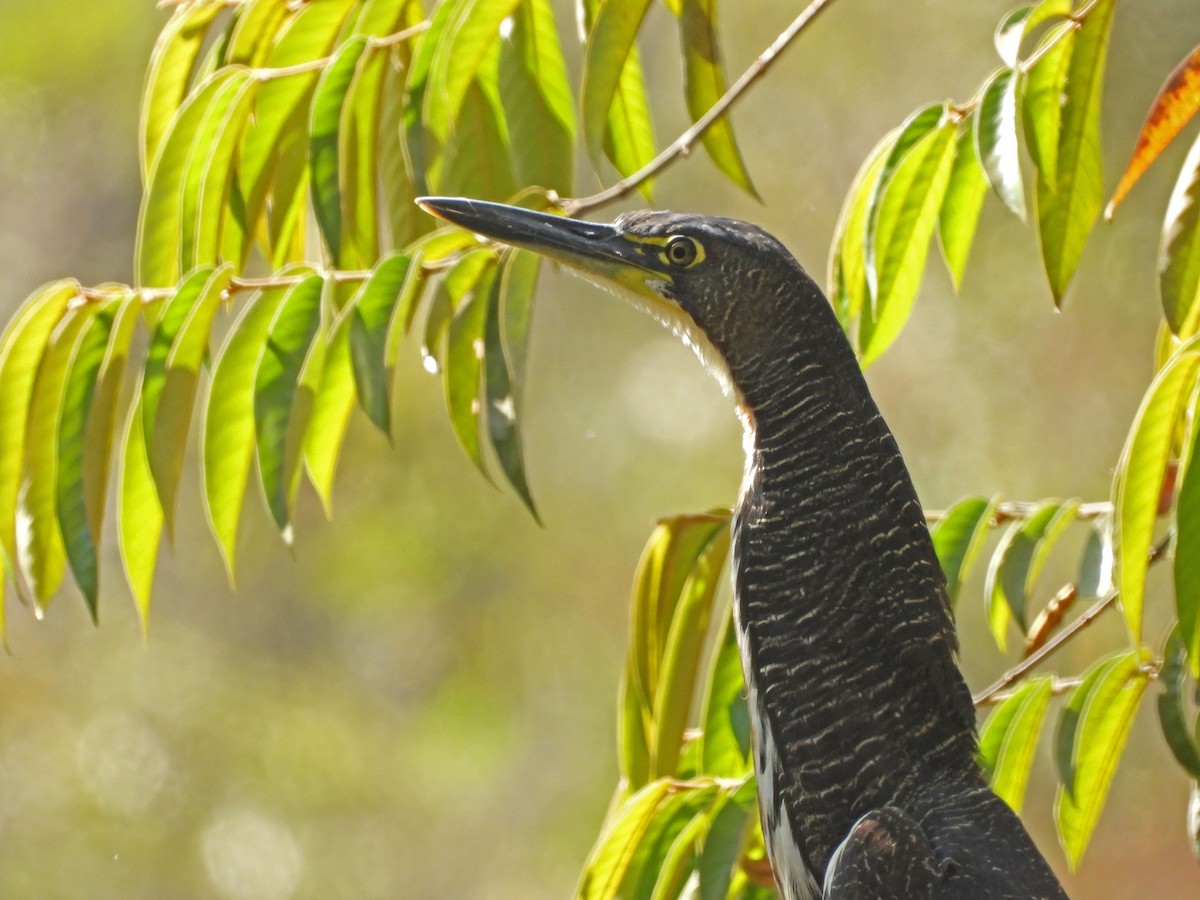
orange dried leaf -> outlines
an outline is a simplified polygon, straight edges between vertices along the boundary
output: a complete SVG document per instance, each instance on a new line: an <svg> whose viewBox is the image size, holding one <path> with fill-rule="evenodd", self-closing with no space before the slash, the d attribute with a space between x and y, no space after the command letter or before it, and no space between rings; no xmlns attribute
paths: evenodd
<svg viewBox="0 0 1200 900"><path fill-rule="evenodd" d="M1111 220L1115 210L1141 176L1158 157L1200 108L1200 46L1197 46L1185 60L1173 71L1160 90L1143 124L1133 156L1105 212L1105 218Z"/></svg>

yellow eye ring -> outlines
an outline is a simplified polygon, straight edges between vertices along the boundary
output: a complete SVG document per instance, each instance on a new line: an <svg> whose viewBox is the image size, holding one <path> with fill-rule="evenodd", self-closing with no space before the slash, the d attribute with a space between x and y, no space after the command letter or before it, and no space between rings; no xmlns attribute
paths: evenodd
<svg viewBox="0 0 1200 900"><path fill-rule="evenodd" d="M678 268L687 268L695 264L701 257L701 252L698 243L692 238L677 235L669 239L665 247L663 255L666 262L671 265Z"/></svg>

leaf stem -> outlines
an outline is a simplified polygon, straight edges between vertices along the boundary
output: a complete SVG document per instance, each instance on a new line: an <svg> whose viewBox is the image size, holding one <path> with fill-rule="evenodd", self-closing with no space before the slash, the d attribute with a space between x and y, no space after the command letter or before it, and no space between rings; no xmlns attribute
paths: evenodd
<svg viewBox="0 0 1200 900"><path fill-rule="evenodd" d="M606 189L586 197L561 200L558 205L569 216L575 216L622 198L679 158L688 155L693 145L746 91L757 80L762 77L781 52L791 44L833 0L812 0L812 1L713 105L710 109L652 160L635 173Z"/></svg>
<svg viewBox="0 0 1200 900"><path fill-rule="evenodd" d="M1026 519L1038 509L1039 504L1031 501L1012 501L998 504L991 516L996 524ZM1097 501L1080 504L1075 517L1081 520L1092 520L1111 514L1113 505L1108 501ZM926 510L924 514L927 523L935 523L946 517L948 510Z"/></svg>
<svg viewBox="0 0 1200 900"><path fill-rule="evenodd" d="M331 55L289 66L274 68L255 68L250 70L252 77L260 81L269 81L325 69L332 59ZM426 20L395 33L382 36L369 36L366 45L366 51L372 51L393 46L415 37L428 29L430 21Z"/></svg>

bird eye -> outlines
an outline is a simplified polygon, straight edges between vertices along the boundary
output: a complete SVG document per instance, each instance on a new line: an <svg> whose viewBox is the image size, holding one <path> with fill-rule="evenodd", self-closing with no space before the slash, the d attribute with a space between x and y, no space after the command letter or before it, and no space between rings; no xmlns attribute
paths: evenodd
<svg viewBox="0 0 1200 900"><path fill-rule="evenodd" d="M672 265L683 268L690 266L698 259L698 247L697 242L690 238L682 236L675 236L668 241L665 248L666 259Z"/></svg>

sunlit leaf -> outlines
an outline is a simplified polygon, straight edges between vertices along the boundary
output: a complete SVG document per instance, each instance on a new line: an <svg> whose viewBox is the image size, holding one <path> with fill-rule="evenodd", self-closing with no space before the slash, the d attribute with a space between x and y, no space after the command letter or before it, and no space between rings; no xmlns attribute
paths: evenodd
<svg viewBox="0 0 1200 900"><path fill-rule="evenodd" d="M141 385L136 393L140 400L131 408L125 427L118 470L118 499L117 510L118 544L127 579L134 597L143 631L147 629L150 603L155 571L163 527L163 514L149 464L142 421Z"/></svg>
<svg viewBox="0 0 1200 900"><path fill-rule="evenodd" d="M1200 137L1196 138L1181 169L1169 201L1163 227L1158 264L1159 291L1167 324L1173 334L1186 338L1196 333L1200 324Z"/></svg>
<svg viewBox="0 0 1200 900"><path fill-rule="evenodd" d="M1058 166L1058 149L1062 119L1062 100L1075 39L1074 24L1069 22L1053 27L1039 44L1039 52L1044 53L1025 76L1024 100L1022 110L1027 147L1041 180L1053 190L1057 190Z"/></svg>
<svg viewBox="0 0 1200 900"><path fill-rule="evenodd" d="M1193 677L1200 677L1200 451L1200 418L1193 407L1191 411L1190 431L1185 445L1182 474L1174 511L1175 541L1173 567L1178 636L1186 650Z"/></svg>
<svg viewBox="0 0 1200 900"><path fill-rule="evenodd" d="M980 738L980 757L995 792L1018 813L1021 812L1039 736L1052 694L1052 679L1048 677L1030 679L995 709L983 727Z"/></svg>
<svg viewBox="0 0 1200 900"><path fill-rule="evenodd" d="M1062 845L1072 870L1076 868L1089 841L1105 802L1149 677L1143 667L1149 655L1141 651L1133 651L1116 659L1114 664L1101 663L1097 670L1101 674L1092 682L1085 681L1076 691L1083 692L1088 687L1074 732L1071 748L1072 778L1059 788L1055 804L1055 819Z"/></svg>
<svg viewBox="0 0 1200 900"><path fill-rule="evenodd" d="M511 147L498 88L498 48L494 48L490 60L480 67L478 78L469 85L462 102L451 139L447 142L443 175L437 187L445 193L494 200L506 200L518 189L512 169Z"/></svg>
<svg viewBox="0 0 1200 900"><path fill-rule="evenodd" d="M574 102L549 0L524 0L513 11L511 35L501 48L500 63L501 96L510 132L513 162L518 181L524 185L538 185L567 196L572 190L575 130Z"/></svg>
<svg viewBox="0 0 1200 900"><path fill-rule="evenodd" d="M930 530L935 551L947 580L947 593L953 605L962 583L968 576L971 568L990 530L992 516L1000 499L998 495L990 499L983 497L968 497L956 502Z"/></svg>
<svg viewBox="0 0 1200 900"><path fill-rule="evenodd" d="M340 262L342 258L342 199L339 175L340 128L343 120L343 110L357 66L366 49L367 39L361 36L349 39L339 47L321 75L314 93L310 116L309 158L313 207L316 221L333 259Z"/></svg>
<svg viewBox="0 0 1200 900"><path fill-rule="evenodd" d="M676 831L668 850L657 866L657 876L648 895L651 900L673 900L681 895L696 868L699 857L715 818L727 803L727 797L722 794L717 787L713 786L695 792L690 802L692 818ZM653 870L647 867L638 887L646 886L650 880L644 876Z"/></svg>
<svg viewBox="0 0 1200 900"><path fill-rule="evenodd" d="M10 572L14 572L18 558L15 525L27 434L27 425L31 399L39 365L52 333L64 315L71 300L79 295L79 284L71 279L49 283L32 294L11 319L0 342L0 431L5 437L0 444L0 537Z"/></svg>
<svg viewBox="0 0 1200 900"><path fill-rule="evenodd" d="M1067 16L1071 11L1071 0L1042 0L1038 3L1023 5L1013 10L1004 17L997 27L994 37L994 42L998 53L1005 65L1011 69L1017 66L1023 41L1041 25L1050 18Z"/></svg>
<svg viewBox="0 0 1200 900"><path fill-rule="evenodd" d="M741 661L736 639L736 630L728 613L724 619L720 641L716 645L716 651L707 682L701 716L702 734L702 769L705 774L725 778L744 776L750 769L750 726Z"/></svg>
<svg viewBox="0 0 1200 900"><path fill-rule="evenodd" d="M286 0L246 0L239 9L239 16L231 34L226 52L227 63L254 66L263 65L273 46L278 33L291 11Z"/></svg>
<svg viewBox="0 0 1200 900"><path fill-rule="evenodd" d="M423 118L434 139L445 142L449 137L452 125L458 117L471 84L484 60L498 39L501 22L513 12L520 0L447 0L459 9L443 40L439 41L432 60L429 86L424 98Z"/></svg>
<svg viewBox="0 0 1200 900"><path fill-rule="evenodd" d="M93 619L97 620L99 587L97 550L100 534L93 529L86 498L84 474L85 442L88 421L100 371L117 311L123 300L118 296L103 303L80 333L69 361L57 423L56 443L52 451L57 455L54 490L56 515L68 564L75 580L85 598Z"/></svg>
<svg viewBox="0 0 1200 900"><path fill-rule="evenodd" d="M1098 598L1105 595L1112 589L1114 564L1111 535L1111 517L1105 516L1094 521L1090 529L1081 556L1076 583L1077 595L1083 598Z"/></svg>
<svg viewBox="0 0 1200 900"><path fill-rule="evenodd" d="M379 216L380 199L379 195L381 150L380 143L384 136L380 130L384 82L391 63L388 52L370 51L360 60L351 83L339 126L338 156L340 161L338 180L341 203L342 239L337 265L346 269L370 267L378 260L380 252ZM398 127L386 137L390 142L398 144Z"/></svg>
<svg viewBox="0 0 1200 900"><path fill-rule="evenodd" d="M441 164L442 144L427 129L423 113L432 75L432 69L438 47L442 45L461 10L464 0L454 0L454 2L441 2L434 7L426 29L418 38L405 85L406 102L400 110L409 165L408 170L415 181L417 194L432 194L431 186L438 183Z"/></svg>
<svg viewBox="0 0 1200 900"><path fill-rule="evenodd" d="M293 425L293 404L296 399L302 368L319 329L324 281L320 276L310 276L288 289L270 325L254 379L254 413L255 439L261 482L270 512L286 543L291 543L291 508L297 483L290 477L289 450L296 437L290 433Z"/></svg>
<svg viewBox="0 0 1200 900"><path fill-rule="evenodd" d="M1018 123L1020 100L1021 79L1013 69L1000 69L991 76L983 90L980 102L974 117L974 141L976 150L991 187L1008 208L1022 220L1026 217L1025 193L1020 169Z"/></svg>
<svg viewBox="0 0 1200 900"><path fill-rule="evenodd" d="M960 289L969 252L974 238L988 185L986 177L974 147L973 113L960 127L953 165L938 220L938 236L941 249L956 290Z"/></svg>
<svg viewBox="0 0 1200 900"><path fill-rule="evenodd" d="M617 897L633 856L654 819L658 808L670 797L674 789L670 780L662 779L648 785L628 800L615 812L589 857L576 893L578 900L610 900Z"/></svg>
<svg viewBox="0 0 1200 900"><path fill-rule="evenodd" d="M219 123L211 146L198 144L189 163L188 182L194 168L200 172L194 212L195 222L189 225L189 209L183 209L182 254L181 268L185 271L193 265L215 265L223 258L226 243L233 248L228 258L240 267L244 262L242 253L245 243L240 211L235 213L231 208L239 201L231 203L231 190L235 187L234 157L240 145L260 83L248 79L240 87L229 103Z"/></svg>
<svg viewBox="0 0 1200 900"><path fill-rule="evenodd" d="M413 201L418 194L415 178L406 149L404 123L406 93L404 85L404 71L389 59L384 71L378 131L377 162L381 186L379 202L388 227L390 241L381 242L383 246L395 249L402 248L419 235L433 227L433 218L419 209Z"/></svg>
<svg viewBox="0 0 1200 900"><path fill-rule="evenodd" d="M682 858L689 850L694 851L696 837L692 825L702 830L706 828L710 819L706 816L718 794L717 784L685 788L672 793L657 808L652 819L635 846L619 891L619 896L649 900L663 896L658 889L660 881L674 882L679 876L678 868L686 863ZM670 883L661 886L670 898L677 896L677 892L669 892Z"/></svg>
<svg viewBox="0 0 1200 900"><path fill-rule="evenodd" d="M153 416L146 443L150 466L157 488L168 534L173 534L177 490L181 473L201 366L206 358L215 314L232 276L232 268L228 266L210 274L193 297L189 297L184 320L171 340L168 354L161 367L149 363L160 361L156 354L148 357L143 390L144 415ZM159 349L159 339L179 301L174 298L164 313L151 345L152 354ZM157 397L151 394L151 379L157 383Z"/></svg>
<svg viewBox="0 0 1200 900"><path fill-rule="evenodd" d="M318 383L315 388L311 412L305 433L303 450L305 465L314 488L321 500L327 517L332 516L332 488L338 460L355 400L355 382L351 359L351 338L349 320L343 317L329 336Z"/></svg>
<svg viewBox="0 0 1200 900"><path fill-rule="evenodd" d="M284 289L276 288L240 301L244 304L218 355L204 408L202 457L205 507L210 527L221 551L231 583L234 577L238 525L254 452L255 426L254 393L255 373L264 350L270 325L286 293Z"/></svg>
<svg viewBox="0 0 1200 900"><path fill-rule="evenodd" d="M1036 194L1038 230L1045 267L1056 305L1060 305L1082 255L1084 246L1103 203L1102 160L1100 141L1100 111L1106 55L1116 0L1099 0L1076 33L1066 78L1058 140L1056 180L1049 180L1043 175L1038 177Z"/></svg>
<svg viewBox="0 0 1200 900"><path fill-rule="evenodd" d="M246 70L232 67L221 70L190 96L173 121L151 166L147 187L143 195L138 224L137 244L135 253L138 282L141 286L168 287L178 282L180 274L185 181L196 144L211 110L215 107L226 110L250 76Z"/></svg>
<svg viewBox="0 0 1200 900"><path fill-rule="evenodd" d="M1195 714L1187 711L1188 650L1177 626L1171 632L1165 644L1162 667L1158 680L1163 689L1157 700L1160 725L1168 745L1176 759L1193 779L1200 778L1200 747L1197 742Z"/></svg>
<svg viewBox="0 0 1200 900"><path fill-rule="evenodd" d="M835 231L830 255L827 290L834 301L834 308L845 331L849 332L852 323L857 320L870 296L866 272L866 228L872 200L876 195L879 177L890 156L898 132L894 131L884 137L872 150L854 177L843 204Z"/></svg>
<svg viewBox="0 0 1200 900"><path fill-rule="evenodd" d="M880 197L874 235L874 262L876 275L874 301L870 314L861 317L858 337L864 366L876 359L897 337L911 311L923 274L931 240L948 183L956 149L954 121L947 120L914 144L895 168ZM868 258L868 280L870 284L871 262Z"/></svg>
<svg viewBox="0 0 1200 900"><path fill-rule="evenodd" d="M1156 376L1146 393L1133 423L1122 454L1114 481L1114 547L1116 582L1128 628L1135 642L1140 640L1146 571L1157 517L1161 490L1176 428L1196 383L1197 373L1200 369L1200 339L1186 343Z"/></svg>
<svg viewBox="0 0 1200 900"><path fill-rule="evenodd" d="M678 18L684 57L685 92L689 114L694 121L703 116L726 93L727 86L716 30L717 0L669 0L668 5ZM725 115L712 124L702 137L706 151L723 174L753 196L757 196L736 141L729 116Z"/></svg>
<svg viewBox="0 0 1200 900"><path fill-rule="evenodd" d="M447 294L452 299L453 315L448 327L443 377L446 400L452 426L459 444L479 471L490 479L484 462L479 427L485 341L490 301L497 275L494 255L484 256L487 251L475 251L474 255L479 261L478 269L464 270L458 283L447 286Z"/></svg>
<svg viewBox="0 0 1200 900"><path fill-rule="evenodd" d="M58 425L65 399L70 363L100 305L91 301L69 310L54 330L39 363L30 403L25 448L25 476L20 499L22 528L18 528L18 555L21 571L33 594L33 599L38 609L44 609L61 582L65 569L65 550L57 518Z"/></svg>
<svg viewBox="0 0 1200 900"><path fill-rule="evenodd" d="M149 183L150 167L171 121L187 95L189 80L212 21L225 5L217 0L205 0L178 8L159 34L150 61L141 107L139 148L141 155L143 182Z"/></svg>
<svg viewBox="0 0 1200 900"><path fill-rule="evenodd" d="M1144 173L1200 109L1200 46L1197 46L1174 70L1160 89L1145 119L1132 157L1104 213L1110 220L1116 208Z"/></svg>
<svg viewBox="0 0 1200 900"><path fill-rule="evenodd" d="M728 895L734 872L739 871L747 830L758 818L757 794L754 777L747 777L742 784L733 790L712 821L697 866L698 900L724 900Z"/></svg>
<svg viewBox="0 0 1200 900"><path fill-rule="evenodd" d="M387 370L385 366L385 354L388 326L405 285L410 279L414 264L410 255L394 254L379 263L346 314L350 315L348 335L355 387L360 404L370 420L383 432L390 435L390 413Z"/></svg>

